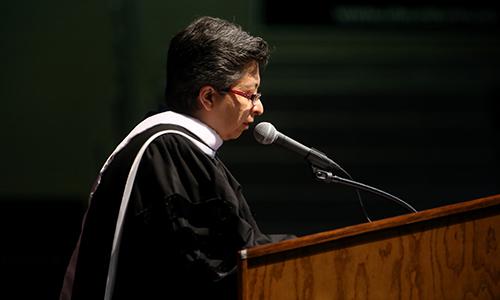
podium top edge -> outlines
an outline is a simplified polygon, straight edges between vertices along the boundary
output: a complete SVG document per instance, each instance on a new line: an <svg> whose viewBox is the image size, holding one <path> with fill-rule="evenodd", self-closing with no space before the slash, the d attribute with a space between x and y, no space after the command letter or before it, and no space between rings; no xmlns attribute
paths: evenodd
<svg viewBox="0 0 500 300"><path fill-rule="evenodd" d="M402 226L410 224L419 223L445 217L478 210L496 206L500 206L500 194L490 196L443 206L421 211L416 213L411 213L379 220L373 222L354 225L323 232L316 233L292 239L270 244L261 245L239 251L239 259L243 260L272 254L320 244L368 233Z"/></svg>

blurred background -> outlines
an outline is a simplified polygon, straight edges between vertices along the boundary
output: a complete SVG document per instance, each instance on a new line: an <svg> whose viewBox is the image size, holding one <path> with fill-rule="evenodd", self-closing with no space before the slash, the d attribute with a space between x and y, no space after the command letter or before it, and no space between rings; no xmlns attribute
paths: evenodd
<svg viewBox="0 0 500 300"><path fill-rule="evenodd" d="M478 198L499 193L499 142L500 58L499 11L486 1L461 3L454 1L380 1L374 4L368 1L310 0L299 5L279 0L170 1L150 0L71 1L43 0L3 1L0 12L0 99L1 103L0 202L0 281L1 299L57 299L65 268L77 239L90 188L102 164L114 147L148 111L157 109L162 100L166 50L171 37L198 16L209 15L224 18L240 24L252 34L262 36L274 47L271 61L262 76L262 98L266 111L260 120L273 123L279 131L328 155L359 181L398 196L420 210ZM353 188L317 182L306 162L295 154L276 147L257 144L248 131L240 140L226 143L219 154L242 184L248 201L262 230L269 233L291 233L303 235L366 222ZM402 207L391 201L363 192L362 196L368 213L374 220L407 213Z"/></svg>

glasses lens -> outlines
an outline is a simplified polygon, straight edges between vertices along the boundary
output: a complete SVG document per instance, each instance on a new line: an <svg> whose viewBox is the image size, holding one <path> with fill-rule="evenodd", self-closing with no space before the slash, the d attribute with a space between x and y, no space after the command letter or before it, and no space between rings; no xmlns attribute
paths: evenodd
<svg viewBox="0 0 500 300"><path fill-rule="evenodd" d="M251 98L252 103L255 105L260 99L261 95L260 93L255 93L257 94L253 94Z"/></svg>

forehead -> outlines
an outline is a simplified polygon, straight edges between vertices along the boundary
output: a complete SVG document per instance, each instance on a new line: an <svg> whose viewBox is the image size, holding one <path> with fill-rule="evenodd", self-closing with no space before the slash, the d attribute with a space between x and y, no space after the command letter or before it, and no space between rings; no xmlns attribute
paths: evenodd
<svg viewBox="0 0 500 300"><path fill-rule="evenodd" d="M254 62L249 63L244 69L242 78L236 82L235 86L237 87L248 88L257 88L260 84L260 74L259 67L258 63L254 61Z"/></svg>

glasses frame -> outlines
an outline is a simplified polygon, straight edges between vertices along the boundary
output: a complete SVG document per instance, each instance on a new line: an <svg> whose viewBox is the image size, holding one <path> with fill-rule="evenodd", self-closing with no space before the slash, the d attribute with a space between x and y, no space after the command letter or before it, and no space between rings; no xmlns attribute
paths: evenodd
<svg viewBox="0 0 500 300"><path fill-rule="evenodd" d="M246 98L251 101L253 105L257 105L255 104L261 99L259 98L263 95L260 93L249 93L241 91L231 88L230 88L226 90L226 92L230 92L234 94L239 95Z"/></svg>

